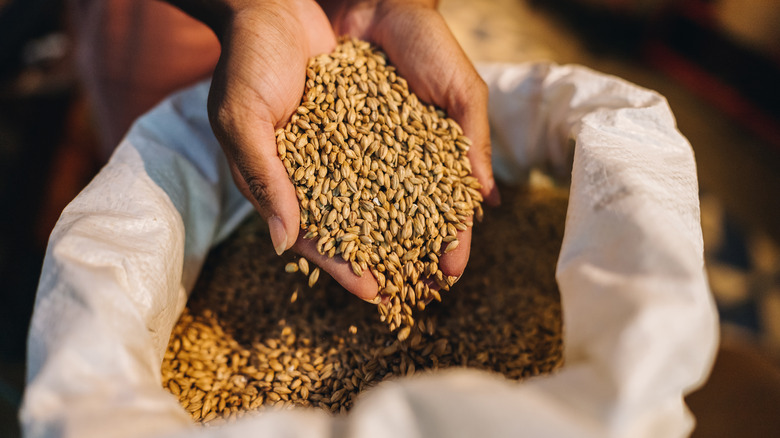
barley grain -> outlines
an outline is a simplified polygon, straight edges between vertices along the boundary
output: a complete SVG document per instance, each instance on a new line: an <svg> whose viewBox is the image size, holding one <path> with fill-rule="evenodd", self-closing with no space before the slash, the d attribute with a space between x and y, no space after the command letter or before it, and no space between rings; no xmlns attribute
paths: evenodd
<svg viewBox="0 0 780 438"><path fill-rule="evenodd" d="M443 280L437 265L442 242L432 243L438 235L455 235L471 226L470 217L481 209L478 181L471 176L467 152L471 143L454 120L447 118L444 112L420 102L387 61L383 53L366 42L343 38L333 53L318 56L309 61L304 97L288 125L276 132L278 153L296 190L301 210L301 225L309 239L317 238L316 248L322 254L349 262L353 274L392 272L392 278L379 278L381 300L393 300L400 293L407 306L392 306L384 318L392 328L402 328L413 321L411 307L425 308L415 304L442 296L429 290L432 285L444 292L452 285ZM421 275L432 277L438 275L439 281L421 283L419 294L408 294L404 285L417 285ZM297 266L304 275L309 275L308 263L302 258ZM421 267L417 269L403 269L402 262L413 262ZM456 241L444 247L444 253L455 250ZM419 212L419 204L427 206L424 213ZM310 283L316 283L316 276L310 276ZM409 310L402 317L400 310Z"/></svg>

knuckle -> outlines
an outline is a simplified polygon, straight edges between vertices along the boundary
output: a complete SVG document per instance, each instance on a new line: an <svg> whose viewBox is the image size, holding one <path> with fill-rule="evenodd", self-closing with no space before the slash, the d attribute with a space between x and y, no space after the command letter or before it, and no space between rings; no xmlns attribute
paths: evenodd
<svg viewBox="0 0 780 438"><path fill-rule="evenodd" d="M255 175L245 175L244 177L249 193L257 202L261 209L266 210L268 209L271 203L268 190L269 188L268 182L263 178Z"/></svg>

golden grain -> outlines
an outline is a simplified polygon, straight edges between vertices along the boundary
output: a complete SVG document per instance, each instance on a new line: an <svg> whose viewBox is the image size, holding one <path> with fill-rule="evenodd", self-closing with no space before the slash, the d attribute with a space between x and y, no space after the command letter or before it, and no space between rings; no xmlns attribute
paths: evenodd
<svg viewBox="0 0 780 438"><path fill-rule="evenodd" d="M287 126L276 131L278 153L295 187L301 210L301 226L307 238L317 239L316 249L322 254L349 262L353 273L359 277L368 269L378 279L380 299L393 300L400 292L408 307L392 306L383 319L394 329L413 323L411 308L434 297L430 285L446 291L452 285L442 280L438 265L442 242L434 240L440 235L455 235L471 226L470 217L481 212L479 184L472 174L467 154L470 143L457 123L440 110L420 102L381 51L365 42L343 38L334 52L313 58L308 64L303 99ZM405 284L415 286L422 275L432 277L438 274L440 281L426 282L418 289L420 295L405 293ZM304 275L309 275L308 262L301 258L297 264ZM414 262L416 269L402 269L402 262ZM449 241L443 252L452 251L458 245ZM410 310L403 317L398 312L402 310ZM309 276L310 283L316 283L316 277Z"/></svg>

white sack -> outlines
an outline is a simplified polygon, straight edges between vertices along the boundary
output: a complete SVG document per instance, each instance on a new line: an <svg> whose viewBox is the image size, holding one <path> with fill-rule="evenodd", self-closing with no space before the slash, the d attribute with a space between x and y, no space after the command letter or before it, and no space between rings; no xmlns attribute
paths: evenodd
<svg viewBox="0 0 780 438"><path fill-rule="evenodd" d="M531 166L546 165L560 173L571 169L571 191L564 239L557 270L564 315L565 367L557 374L514 383L484 372L463 369L383 383L365 394L346 418L336 419L318 411L271 412L219 428L200 429L192 425L187 414L160 384L160 367L167 340L210 247L228 234L252 208L234 187L224 158L209 128L206 112L207 82L173 96L136 123L104 169L64 211L49 241L30 332L28 381L21 416L26 437L214 437L218 436L351 437L679 437L688 435L694 424L682 397L702 383L710 369L717 344L717 317L704 272L695 165L691 147L679 133L665 100L657 94L577 66L527 65L485 65L480 69L490 88L490 111L496 172L504 180L521 180Z"/></svg>

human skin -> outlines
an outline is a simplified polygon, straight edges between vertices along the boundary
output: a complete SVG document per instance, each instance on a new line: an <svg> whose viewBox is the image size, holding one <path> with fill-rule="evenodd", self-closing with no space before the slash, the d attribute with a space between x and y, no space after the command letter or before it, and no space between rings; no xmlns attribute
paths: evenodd
<svg viewBox="0 0 780 438"><path fill-rule="evenodd" d="M267 221L274 246L278 254L291 248L317 264L357 297L369 300L378 294L378 285L371 275L355 276L348 264L337 258L327 258L317 252L312 241L302 240L299 225L299 208L295 192L282 163L276 154L275 130L284 126L299 104L303 92L306 65L310 57L332 51L336 44L336 35L349 35L373 42L382 48L416 94L424 101L431 102L442 108L463 127L465 133L473 142L470 157L474 174L483 185L483 193L490 204L498 204L498 195L492 175L487 115L487 89L436 10L434 1L392 0L315 1L311 0L167 0L172 4L208 26L218 38L221 49L213 76L208 102L209 117L213 130L225 153L236 185ZM459 236L461 243L457 249L441 257L440 267L445 274L459 276L465 268L469 256L471 233L470 228ZM214 62L210 51L203 56L202 65Z"/></svg>
<svg viewBox="0 0 780 438"><path fill-rule="evenodd" d="M220 54L219 41L207 26L166 3L146 0L70 0L69 3L76 45L76 62L82 85L89 101L100 144L100 159L106 162L135 119L150 109L174 91L190 86L211 76Z"/></svg>

